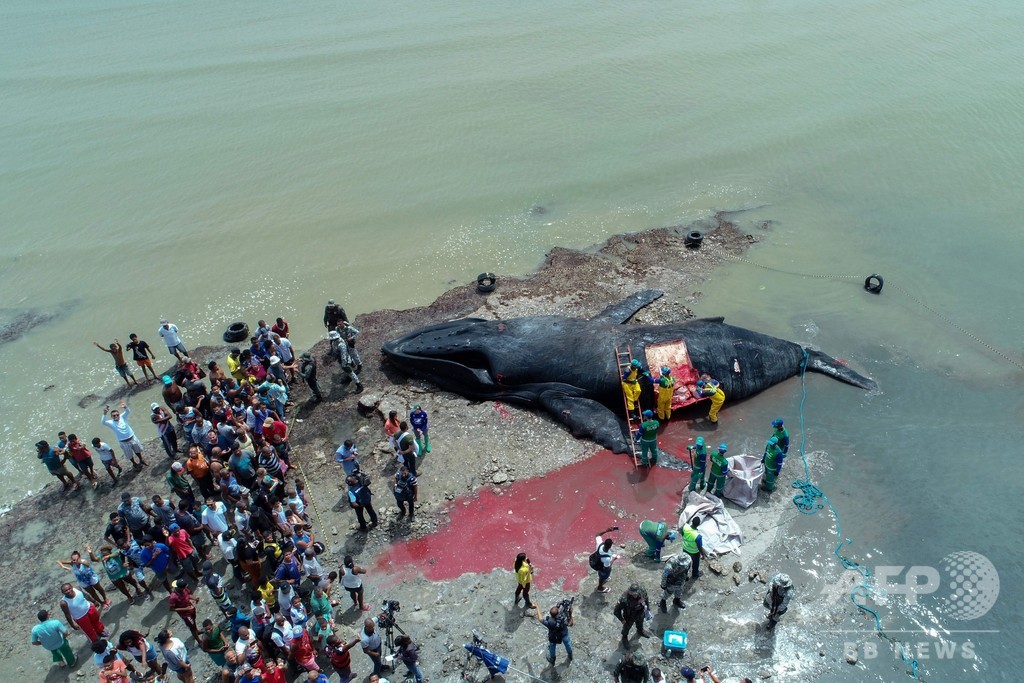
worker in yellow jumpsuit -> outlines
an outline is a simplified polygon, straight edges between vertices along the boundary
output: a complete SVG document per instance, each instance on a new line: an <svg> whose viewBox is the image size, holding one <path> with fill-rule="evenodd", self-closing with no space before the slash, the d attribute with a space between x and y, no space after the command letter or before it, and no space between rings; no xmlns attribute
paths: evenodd
<svg viewBox="0 0 1024 683"><path fill-rule="evenodd" d="M641 387L639 382L639 378L642 372L642 366L641 361L637 359L633 359L628 368L623 374L621 380L622 389L626 400L627 410L632 419L640 420L640 416L638 408L638 404L641 394Z"/></svg>
<svg viewBox="0 0 1024 683"><path fill-rule="evenodd" d="M726 397L718 381L711 378L707 375L702 375L702 378L696 384L698 391L702 397L710 397L711 405L708 416L708 420L713 423L718 423L718 413L725 401Z"/></svg>
<svg viewBox="0 0 1024 683"><path fill-rule="evenodd" d="M671 368L667 367L661 367L661 376L657 384L657 413L659 421L665 422L671 418L672 401L675 385L675 381L671 374Z"/></svg>

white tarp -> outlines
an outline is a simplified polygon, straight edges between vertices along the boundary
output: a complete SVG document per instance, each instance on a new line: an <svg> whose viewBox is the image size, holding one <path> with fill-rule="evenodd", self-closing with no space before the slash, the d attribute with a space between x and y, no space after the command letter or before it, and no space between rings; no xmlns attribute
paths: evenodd
<svg viewBox="0 0 1024 683"><path fill-rule="evenodd" d="M764 466L761 461L761 456L744 454L727 458L729 465L728 478L723 490L723 497L732 501L744 508L749 508L757 498L760 484L764 474Z"/></svg>
<svg viewBox="0 0 1024 683"><path fill-rule="evenodd" d="M684 509L679 519L679 529L696 514L701 520L698 530L703 537L702 544L706 552L713 555L720 555L730 552L739 554L742 537L739 527L725 508L722 500L712 494L688 491L683 500Z"/></svg>

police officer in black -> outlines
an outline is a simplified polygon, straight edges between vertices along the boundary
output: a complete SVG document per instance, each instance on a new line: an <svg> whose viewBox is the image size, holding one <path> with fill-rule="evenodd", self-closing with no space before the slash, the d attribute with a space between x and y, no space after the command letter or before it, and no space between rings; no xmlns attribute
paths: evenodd
<svg viewBox="0 0 1024 683"><path fill-rule="evenodd" d="M315 360L310 352L303 352L300 357L300 364L299 373L311 390L316 400L323 401L323 396L317 382L317 366Z"/></svg>
<svg viewBox="0 0 1024 683"><path fill-rule="evenodd" d="M324 312L324 324L328 331L332 331L336 330L340 322L349 322L344 308L337 304L332 298L326 306Z"/></svg>

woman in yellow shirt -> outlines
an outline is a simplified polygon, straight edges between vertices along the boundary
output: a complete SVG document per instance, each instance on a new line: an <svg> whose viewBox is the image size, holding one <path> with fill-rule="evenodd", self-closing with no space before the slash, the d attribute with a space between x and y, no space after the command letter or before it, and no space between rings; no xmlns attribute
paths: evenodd
<svg viewBox="0 0 1024 683"><path fill-rule="evenodd" d="M521 552L517 556L514 565L514 569L518 584L516 589L514 605L518 606L521 597L525 599L525 608L528 609L536 607L530 597L530 590L532 582L534 570L526 554Z"/></svg>

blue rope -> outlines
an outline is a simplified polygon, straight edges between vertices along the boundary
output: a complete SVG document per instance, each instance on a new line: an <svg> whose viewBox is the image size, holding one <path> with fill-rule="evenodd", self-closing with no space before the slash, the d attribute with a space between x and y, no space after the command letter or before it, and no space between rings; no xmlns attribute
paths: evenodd
<svg viewBox="0 0 1024 683"><path fill-rule="evenodd" d="M800 444L799 449L804 469L804 478L793 481L791 486L799 491L793 498L793 502L801 513L809 515L814 514L819 510L827 507L835 519L836 525L835 535L839 540L833 552L844 569L856 571L861 577L861 582L853 588L850 594L850 600L858 609L869 614L873 617L877 634L888 641L898 652L901 658L910 667L913 678L918 678L918 662L916 658L906 656L909 648L883 631L880 617L876 611L865 604L866 600L874 594L869 582L871 570L843 555L840 551L844 546L852 544L852 539L842 537L840 515L824 492L812 482L805 450L805 403L807 398L806 375L806 368L809 357L807 352L804 348L800 371L801 385L801 399L799 405ZM865 602L859 602L857 598L862 598Z"/></svg>

